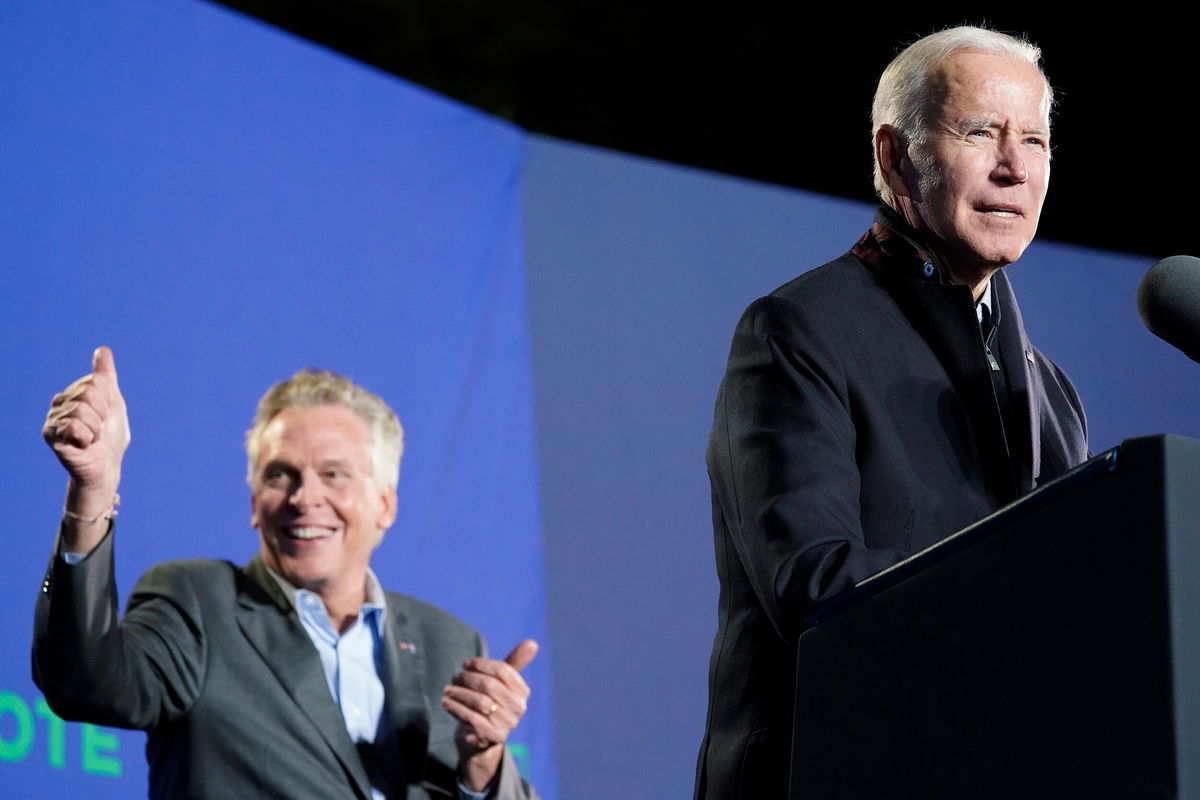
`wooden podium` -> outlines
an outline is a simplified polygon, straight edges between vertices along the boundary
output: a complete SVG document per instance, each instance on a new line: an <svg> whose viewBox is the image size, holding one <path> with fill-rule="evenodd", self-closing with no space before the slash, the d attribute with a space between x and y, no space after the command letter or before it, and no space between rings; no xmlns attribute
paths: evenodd
<svg viewBox="0 0 1200 800"><path fill-rule="evenodd" d="M1170 435L1130 440L943 542L864 582L814 612L798 644L796 718L793 742L791 797L795 800L935 798L1174 798L1200 800L1200 442Z"/></svg>

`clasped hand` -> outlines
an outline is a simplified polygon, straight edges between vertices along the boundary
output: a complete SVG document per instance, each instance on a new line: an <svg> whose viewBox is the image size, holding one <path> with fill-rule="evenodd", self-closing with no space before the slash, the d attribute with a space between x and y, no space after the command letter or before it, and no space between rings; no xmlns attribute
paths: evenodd
<svg viewBox="0 0 1200 800"><path fill-rule="evenodd" d="M526 711L530 688L520 674L521 670L531 662L538 650L537 642L528 639L523 641L503 660L478 657L467 659L445 690L441 701L442 707L459 721L455 739L460 758L460 774L472 790L482 790L493 778L502 756L501 747Z"/></svg>

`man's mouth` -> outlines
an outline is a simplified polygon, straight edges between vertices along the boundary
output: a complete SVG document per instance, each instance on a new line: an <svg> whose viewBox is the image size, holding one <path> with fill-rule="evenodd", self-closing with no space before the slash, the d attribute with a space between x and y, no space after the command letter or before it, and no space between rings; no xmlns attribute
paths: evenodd
<svg viewBox="0 0 1200 800"><path fill-rule="evenodd" d="M977 210L983 213L1004 218L1014 218L1023 216L1019 207L1002 205L1003 206L986 206L978 207Z"/></svg>
<svg viewBox="0 0 1200 800"><path fill-rule="evenodd" d="M333 535L335 531L329 527L309 526L295 526L293 527L284 527L283 532L289 537L302 540L311 540L329 537Z"/></svg>

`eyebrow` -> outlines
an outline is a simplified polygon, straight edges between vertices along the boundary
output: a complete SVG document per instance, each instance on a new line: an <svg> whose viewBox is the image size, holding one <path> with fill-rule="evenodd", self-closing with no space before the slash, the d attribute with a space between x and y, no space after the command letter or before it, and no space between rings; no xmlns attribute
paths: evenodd
<svg viewBox="0 0 1200 800"><path fill-rule="evenodd" d="M998 123L989 118L976 117L960 119L956 127L959 133L965 133L972 130L994 128L999 127Z"/></svg>
<svg viewBox="0 0 1200 800"><path fill-rule="evenodd" d="M256 479L260 479L273 472L282 473L289 476L295 476L297 471L292 465L277 459L272 459L262 464L260 468L256 471Z"/></svg>
<svg viewBox="0 0 1200 800"><path fill-rule="evenodd" d="M270 469L276 469L292 473L300 472L294 464L285 460L279 459L272 459L262 465L260 472L264 472ZM316 468L320 470L332 468L338 468L348 470L354 470L354 465L352 461L345 459L327 459L317 463Z"/></svg>
<svg viewBox="0 0 1200 800"><path fill-rule="evenodd" d="M354 465L352 461L345 459L328 459L318 462L317 467L320 470L332 468L337 468L349 471L354 471Z"/></svg>
<svg viewBox="0 0 1200 800"><path fill-rule="evenodd" d="M993 119L980 117L961 119L956 127L958 132L964 134L972 130L989 129L998 129L1003 127L1000 123ZM1049 134L1049 129L1041 126L1037 126L1020 131L1021 135L1027 135L1032 134L1045 136Z"/></svg>

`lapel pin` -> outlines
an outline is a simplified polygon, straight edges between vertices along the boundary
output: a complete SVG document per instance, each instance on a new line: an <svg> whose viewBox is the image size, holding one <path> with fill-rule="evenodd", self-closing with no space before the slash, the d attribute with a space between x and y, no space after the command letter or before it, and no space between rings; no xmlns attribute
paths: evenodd
<svg viewBox="0 0 1200 800"><path fill-rule="evenodd" d="M411 652L415 654L417 650L415 643L404 641L398 643L399 648L402 650Z"/></svg>

